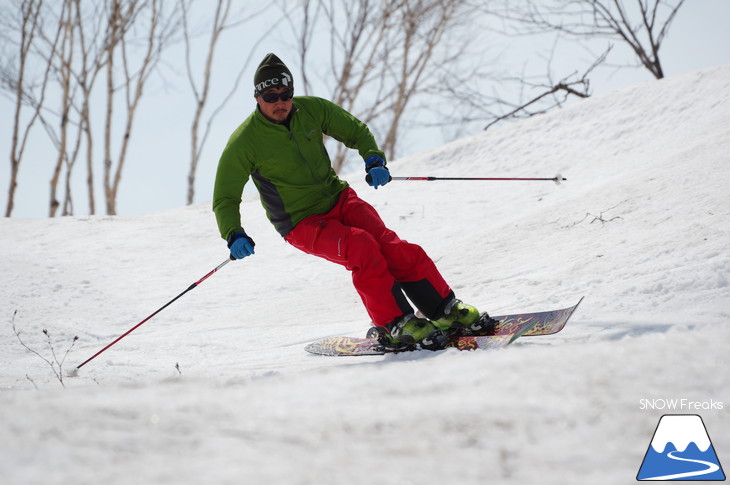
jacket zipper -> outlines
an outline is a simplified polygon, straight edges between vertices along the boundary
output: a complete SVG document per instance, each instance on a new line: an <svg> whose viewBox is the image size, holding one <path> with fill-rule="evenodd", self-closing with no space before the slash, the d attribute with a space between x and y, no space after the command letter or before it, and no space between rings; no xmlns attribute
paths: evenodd
<svg viewBox="0 0 730 485"><path fill-rule="evenodd" d="M326 197L331 197L331 196L326 189L327 186L326 181L319 180L315 174L314 169L312 165L304 155L302 151L299 143L294 134L293 130L288 126L289 136L290 140L294 143L298 153L301 159L306 165L315 184L319 185L321 189L322 194Z"/></svg>

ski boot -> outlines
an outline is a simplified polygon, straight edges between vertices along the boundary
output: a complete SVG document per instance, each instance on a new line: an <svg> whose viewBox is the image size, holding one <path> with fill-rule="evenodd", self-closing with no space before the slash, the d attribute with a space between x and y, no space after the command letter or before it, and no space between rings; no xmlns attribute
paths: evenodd
<svg viewBox="0 0 730 485"><path fill-rule="evenodd" d="M474 307L464 303L460 300L454 299L446 305L442 316L432 320L433 324L443 332L448 338L452 338L460 336L476 336L493 335L498 321L491 318L486 312L482 314Z"/></svg>
<svg viewBox="0 0 730 485"><path fill-rule="evenodd" d="M405 351L420 348L431 350L443 349L448 344L448 340L442 331L434 325L431 321L421 318L417 318L414 314L409 314L397 319L385 326L374 326L370 328L367 334L367 338L372 338L377 339L379 343L388 348Z"/></svg>

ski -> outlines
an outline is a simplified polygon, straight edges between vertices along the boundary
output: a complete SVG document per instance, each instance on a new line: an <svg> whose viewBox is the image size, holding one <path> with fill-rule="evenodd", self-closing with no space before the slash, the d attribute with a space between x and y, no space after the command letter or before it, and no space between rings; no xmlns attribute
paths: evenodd
<svg viewBox="0 0 730 485"><path fill-rule="evenodd" d="M504 348L523 336L551 335L561 331L582 300L570 307L557 310L496 316L492 317L499 322L488 335L458 337L448 344L447 348L455 348L459 350L491 350ZM417 347L410 347L402 349L386 348L374 339L335 336L318 340L309 344L305 347L306 351L313 354L331 356L355 356L378 355L408 351L421 350Z"/></svg>
<svg viewBox="0 0 730 485"><path fill-rule="evenodd" d="M531 322L536 323L523 334L529 336L551 335L560 332L564 327L571 316L578 307L584 298L582 296L578 303L570 307L557 310L497 316L492 317L499 322L494 331L493 335L514 335Z"/></svg>

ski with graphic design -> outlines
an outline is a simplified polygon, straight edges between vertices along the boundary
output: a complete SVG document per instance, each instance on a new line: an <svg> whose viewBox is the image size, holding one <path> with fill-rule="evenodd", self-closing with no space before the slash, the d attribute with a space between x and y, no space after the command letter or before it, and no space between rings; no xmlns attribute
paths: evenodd
<svg viewBox="0 0 730 485"><path fill-rule="evenodd" d="M490 329L488 335L470 336L460 336L450 342L447 348L455 348L459 350L498 349L508 346L521 336L551 335L561 331L582 300L574 306L558 310L497 316L493 317L499 323ZM421 350L417 347L410 347L399 349L386 348L375 339L346 337L340 336L326 338L311 343L305 347L306 351L314 354L332 356L347 356L380 355L406 351Z"/></svg>

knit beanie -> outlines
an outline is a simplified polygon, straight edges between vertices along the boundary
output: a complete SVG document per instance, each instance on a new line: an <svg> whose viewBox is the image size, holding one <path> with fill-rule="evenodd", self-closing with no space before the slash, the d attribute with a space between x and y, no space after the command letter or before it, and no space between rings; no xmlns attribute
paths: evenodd
<svg viewBox="0 0 730 485"><path fill-rule="evenodd" d="M255 96L270 88L279 87L288 87L293 89L293 79L291 73L284 63L273 53L269 53L264 58L256 70L254 78Z"/></svg>

